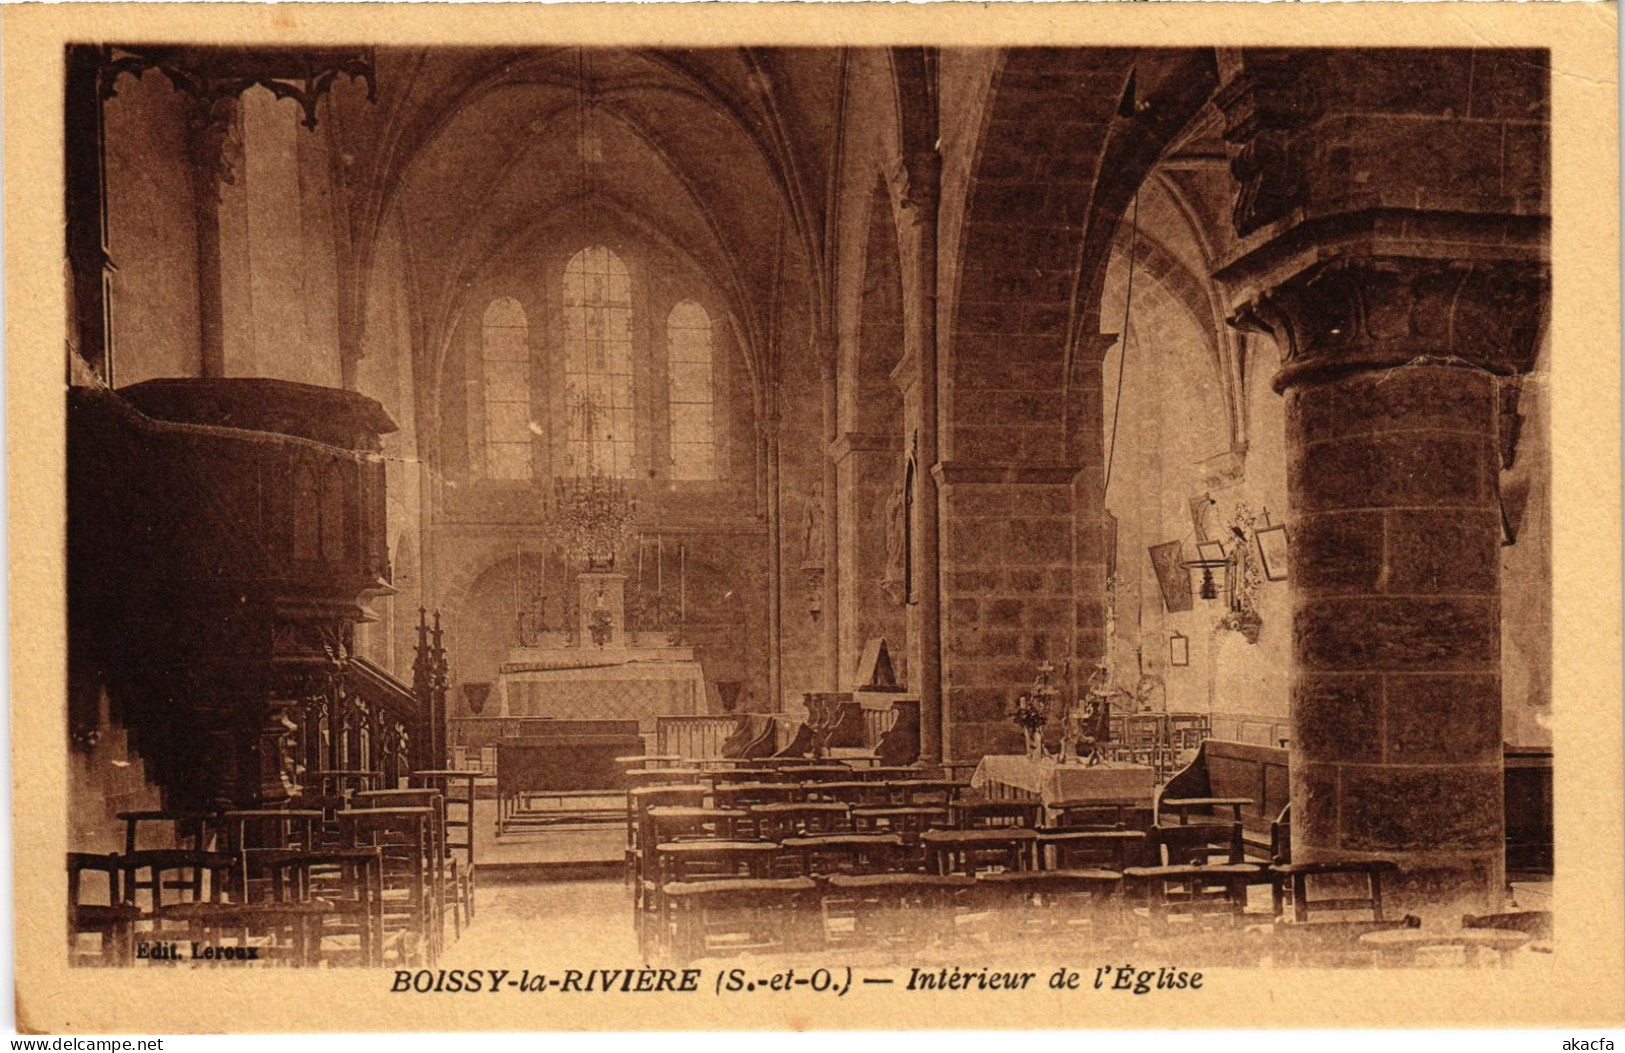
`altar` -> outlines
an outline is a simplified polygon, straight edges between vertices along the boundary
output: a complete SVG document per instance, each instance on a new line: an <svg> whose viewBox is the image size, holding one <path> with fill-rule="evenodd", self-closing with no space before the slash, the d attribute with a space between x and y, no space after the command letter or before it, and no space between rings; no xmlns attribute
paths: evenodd
<svg viewBox="0 0 1625 1053"><path fill-rule="evenodd" d="M1117 762L1103 762L1091 765L1078 761L1064 763L1049 757L1037 759L1024 755L988 755L983 757L969 780L971 787L991 797L1037 798L1049 807L1061 803L1152 804L1155 788L1155 772L1151 767Z"/></svg>
<svg viewBox="0 0 1625 1053"><path fill-rule="evenodd" d="M590 571L579 575L579 631L574 638L563 632L539 632L528 646L512 647L498 672L494 699L499 719L546 718L565 720L637 720L641 734L654 734L656 717L703 714L706 710L706 686L701 665L690 647L673 645L664 634L628 632L624 606L625 574Z"/></svg>

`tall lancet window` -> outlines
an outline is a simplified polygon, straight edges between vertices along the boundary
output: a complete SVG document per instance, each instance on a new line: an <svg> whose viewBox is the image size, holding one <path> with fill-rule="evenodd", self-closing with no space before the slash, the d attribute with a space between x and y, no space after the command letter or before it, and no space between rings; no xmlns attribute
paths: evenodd
<svg viewBox="0 0 1625 1053"><path fill-rule="evenodd" d="M527 320L522 306L515 299L503 297L492 301L483 315L482 348L484 388L486 475L495 479L524 480L532 479L530 413L530 362Z"/></svg>
<svg viewBox="0 0 1625 1053"><path fill-rule="evenodd" d="M715 478L715 451L713 417L712 324L707 311L698 303L686 301L675 305L668 318L667 329L671 435L671 477L680 480L710 480Z"/></svg>
<svg viewBox="0 0 1625 1053"><path fill-rule="evenodd" d="M624 262L606 247L596 246L584 249L569 260L564 273L564 345L566 432L566 469L569 474L597 473L624 478L633 476L634 438L630 276Z"/></svg>

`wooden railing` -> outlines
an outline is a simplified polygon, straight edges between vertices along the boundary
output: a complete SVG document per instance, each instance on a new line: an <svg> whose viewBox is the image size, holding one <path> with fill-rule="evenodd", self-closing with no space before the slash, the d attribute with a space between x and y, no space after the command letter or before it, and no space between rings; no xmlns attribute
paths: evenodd
<svg viewBox="0 0 1625 1053"><path fill-rule="evenodd" d="M695 761L715 759L721 757L721 745L737 730L738 718L731 715L700 715L696 716L661 716L656 719L656 754L676 756Z"/></svg>
<svg viewBox="0 0 1625 1053"><path fill-rule="evenodd" d="M865 727L865 742L871 744L879 743L884 735L895 725L898 715L889 698L883 703L863 706L863 716ZM860 694L859 701L864 701Z"/></svg>

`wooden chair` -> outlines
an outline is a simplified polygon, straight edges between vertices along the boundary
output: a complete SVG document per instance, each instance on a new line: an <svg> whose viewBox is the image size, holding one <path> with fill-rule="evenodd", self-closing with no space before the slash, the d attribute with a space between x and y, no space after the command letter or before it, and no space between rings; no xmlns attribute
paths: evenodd
<svg viewBox="0 0 1625 1053"><path fill-rule="evenodd" d="M875 765L853 769L853 779L868 782L903 781L933 778L937 774L931 769L919 766L895 766Z"/></svg>
<svg viewBox="0 0 1625 1053"><path fill-rule="evenodd" d="M627 791L627 846L626 850L627 880L636 889L638 880L644 869L644 846L656 844L648 830L647 812L654 807L682 806L687 807L703 807L709 794L704 786L671 786L635 787Z"/></svg>
<svg viewBox="0 0 1625 1053"><path fill-rule="evenodd" d="M803 787L807 801L834 801L859 806L876 806L886 803L888 796L885 786L881 782L856 779L829 780L807 783Z"/></svg>
<svg viewBox="0 0 1625 1053"><path fill-rule="evenodd" d="M647 810L649 841L656 844L689 839L714 840L731 840L740 836L739 826L748 822L750 813L741 809L726 809L683 806L658 806Z"/></svg>
<svg viewBox="0 0 1625 1053"><path fill-rule="evenodd" d="M459 936L462 924L470 923L475 912L476 874L474 829L478 772L461 769L438 769L414 772L409 778L409 786L439 790L443 801L444 841L454 901L463 911L460 921L454 914L454 930Z"/></svg>
<svg viewBox="0 0 1625 1053"><path fill-rule="evenodd" d="M743 878L667 882L661 889L668 916L670 944L675 961L686 964L702 956L754 952L792 953L809 950L822 941L815 936L817 883L805 877L769 879Z"/></svg>
<svg viewBox="0 0 1625 1053"><path fill-rule="evenodd" d="M1156 825L1149 835L1162 863L1201 865L1212 863L1240 864L1245 858L1241 824L1237 822L1204 822L1176 825Z"/></svg>
<svg viewBox="0 0 1625 1053"><path fill-rule="evenodd" d="M743 782L739 783L715 783L712 795L718 807L739 808L758 804L799 802L807 800L807 792L800 784L792 782Z"/></svg>
<svg viewBox="0 0 1625 1053"><path fill-rule="evenodd" d="M842 764L788 765L777 770L787 778L806 783L825 781L850 780L854 775L854 770L850 765Z"/></svg>
<svg viewBox="0 0 1625 1053"><path fill-rule="evenodd" d="M794 778L784 774L780 768L765 766L757 762L747 766L740 766L707 772L707 776L715 787L719 788L725 784L748 783L796 782Z"/></svg>
<svg viewBox="0 0 1625 1053"><path fill-rule="evenodd" d="M1040 830L1038 834L1036 853L1039 868L1044 870L1107 869L1121 872L1128 867L1150 865L1161 861L1152 857L1151 841L1144 832L1127 830Z"/></svg>
<svg viewBox="0 0 1625 1053"><path fill-rule="evenodd" d="M958 829L1023 828L1034 829L1041 825L1044 811L1044 805L1038 800L1014 800L962 799L952 803L951 809L954 825Z"/></svg>
<svg viewBox="0 0 1625 1053"><path fill-rule="evenodd" d="M186 851L205 851L212 847L218 833L219 812L206 811L174 811L159 809L126 811L116 814L125 826L125 855L132 855L143 848L143 841L157 840L159 844L147 844L144 850L175 849ZM158 833L151 837L142 837L142 826L157 829ZM150 891L143 884L136 887L135 892Z"/></svg>
<svg viewBox="0 0 1625 1053"><path fill-rule="evenodd" d="M852 809L851 816L854 832L863 833L892 833L900 835L906 844L917 844L922 833L929 829L947 826L950 816L949 809L943 806L922 805L916 806L881 805L877 806L859 805Z"/></svg>
<svg viewBox="0 0 1625 1053"><path fill-rule="evenodd" d="M134 960L133 932L135 923L141 916L140 910L126 901L123 891L124 865L120 855L69 852L67 856L68 893L67 898L68 948L70 965L96 964L109 965L126 965ZM84 876L87 872L103 874L105 895L94 897L85 887ZM97 937L97 953L89 956L80 948L82 934Z"/></svg>
<svg viewBox="0 0 1625 1053"><path fill-rule="evenodd" d="M884 872L895 868L905 844L899 835L880 833L832 833L828 834L784 837L781 844L785 852L797 858L800 875L808 877L845 873L851 874Z"/></svg>
<svg viewBox="0 0 1625 1053"><path fill-rule="evenodd" d="M455 932L460 936L460 921L455 920L461 905L452 901L456 889L460 887L460 880L455 870L456 861L450 854L447 843L446 811L445 798L438 789L418 788L405 788L376 791L359 791L351 797L355 808L370 809L401 807L430 809L430 843L429 876L433 914L431 925L438 943L443 937L444 922L449 913L454 919Z"/></svg>
<svg viewBox="0 0 1625 1053"><path fill-rule="evenodd" d="M1161 861L1156 865L1124 868L1123 873L1128 885L1148 908L1152 924L1165 929L1170 921L1180 919L1197 924L1218 923L1233 924L1246 909L1247 887L1263 873L1263 867L1245 862L1240 822L1157 826L1151 831L1152 858Z"/></svg>
<svg viewBox="0 0 1625 1053"><path fill-rule="evenodd" d="M1271 826L1271 864L1268 869L1272 890L1272 905L1274 916L1283 917L1286 903L1290 900L1294 922L1306 922L1314 911L1340 913L1345 921L1349 912L1369 912L1369 920L1379 923L1385 922L1382 900L1383 876L1397 872L1397 863L1381 859L1322 861L1295 863L1291 859L1290 810L1288 805ZM1309 890L1311 878L1341 890L1342 895L1310 899ZM1355 892L1356 886L1363 886L1363 892Z"/></svg>
<svg viewBox="0 0 1625 1053"><path fill-rule="evenodd" d="M219 813L210 811L172 811L159 809L117 812L117 818L125 824L125 853L132 853L143 847L170 847L196 851L207 850L212 832L212 825L217 821ZM157 826L164 832L159 835L162 844L143 846L140 831L142 824Z"/></svg>
<svg viewBox="0 0 1625 1053"><path fill-rule="evenodd" d="M730 879L766 879L780 848L776 842L737 840L693 840L655 844L652 849L652 878L635 914L640 950L650 956L669 943L671 936L671 915L664 888L675 883L706 882Z"/></svg>
<svg viewBox="0 0 1625 1053"><path fill-rule="evenodd" d="M992 868L1014 871L1034 869L1035 865L1034 853L1038 838L1037 831L1025 828L1004 828L981 830L930 830L921 834L920 840L926 851L928 872L939 874L962 874L974 877L981 869Z"/></svg>
<svg viewBox="0 0 1625 1053"><path fill-rule="evenodd" d="M1104 868L1072 868L1041 871L1004 871L977 875L976 882L982 903L995 909L1001 919L993 934L1016 938L1032 933L1067 928L1087 928L1100 937L1116 935L1122 931L1124 877L1121 871Z"/></svg>
<svg viewBox="0 0 1625 1053"><path fill-rule="evenodd" d="M937 804L949 805L968 787L967 783L955 780L937 779L905 779L886 781L892 803L903 805Z"/></svg>
<svg viewBox="0 0 1625 1053"><path fill-rule="evenodd" d="M373 809L354 809L339 813L338 817L353 848L378 848L381 857L382 909L386 957L393 951L394 961L405 963L433 962L439 951L438 935L434 930L434 906L431 879L433 832L433 811L427 807L393 807Z"/></svg>
<svg viewBox="0 0 1625 1053"><path fill-rule="evenodd" d="M176 905L166 910L166 919L183 924L186 941L207 950L202 957L194 955L193 963L239 966L246 963L301 967L318 965L321 921L330 908L323 902L267 901L248 903L195 902Z"/></svg>
<svg viewBox="0 0 1625 1053"><path fill-rule="evenodd" d="M384 900L383 891L382 852L376 848L359 848L271 854L265 860L276 903L321 903L325 908L317 921L312 952L316 959L325 963L374 967L383 965Z"/></svg>
<svg viewBox="0 0 1625 1053"><path fill-rule="evenodd" d="M123 891L125 903L142 909L141 920L159 929L169 907L185 903L207 902L218 903L226 901L229 889L235 895L240 867L239 857L230 854L173 849L154 849L128 853L120 858L124 872ZM143 907L140 901L143 891L147 894L148 903Z"/></svg>
<svg viewBox="0 0 1625 1053"><path fill-rule="evenodd" d="M1076 801L1060 801L1048 806L1049 820L1046 825L1049 829L1068 830L1126 830L1149 831L1154 824L1154 808L1146 804L1122 802Z"/></svg>
<svg viewBox="0 0 1625 1053"><path fill-rule="evenodd" d="M250 809L225 811L220 817L223 833L224 850L235 857L238 865L232 891L239 903L268 898L264 888L266 877L258 862L264 853L306 849L313 846L317 827L326 818L319 809L285 809Z"/></svg>
<svg viewBox="0 0 1625 1053"><path fill-rule="evenodd" d="M909 872L857 874L832 874L826 878L823 910L826 933L835 941L849 940L921 946L929 940L952 939L959 899L975 888L976 880L963 874L944 875Z"/></svg>
<svg viewBox="0 0 1625 1053"><path fill-rule="evenodd" d="M1187 750L1196 749L1211 733L1211 718L1208 714L1192 713L1169 713L1168 718L1168 729L1169 747L1175 756Z"/></svg>
<svg viewBox="0 0 1625 1053"><path fill-rule="evenodd" d="M746 810L758 836L768 840L777 840L789 836L824 834L849 829L849 805L832 802L777 802L749 805Z"/></svg>

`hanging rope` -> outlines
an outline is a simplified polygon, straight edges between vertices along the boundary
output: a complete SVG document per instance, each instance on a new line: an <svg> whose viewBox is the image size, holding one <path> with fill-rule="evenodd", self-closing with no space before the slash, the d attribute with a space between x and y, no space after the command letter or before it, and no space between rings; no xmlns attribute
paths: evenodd
<svg viewBox="0 0 1625 1053"><path fill-rule="evenodd" d="M1135 258L1137 247L1138 221L1138 190L1136 190L1132 207L1131 238L1128 255L1128 267L1123 324L1121 328L1121 342L1116 392L1114 396L1113 416L1109 444L1103 491L1109 488L1113 466L1123 384L1123 380L1128 348L1129 325L1135 269Z"/></svg>

